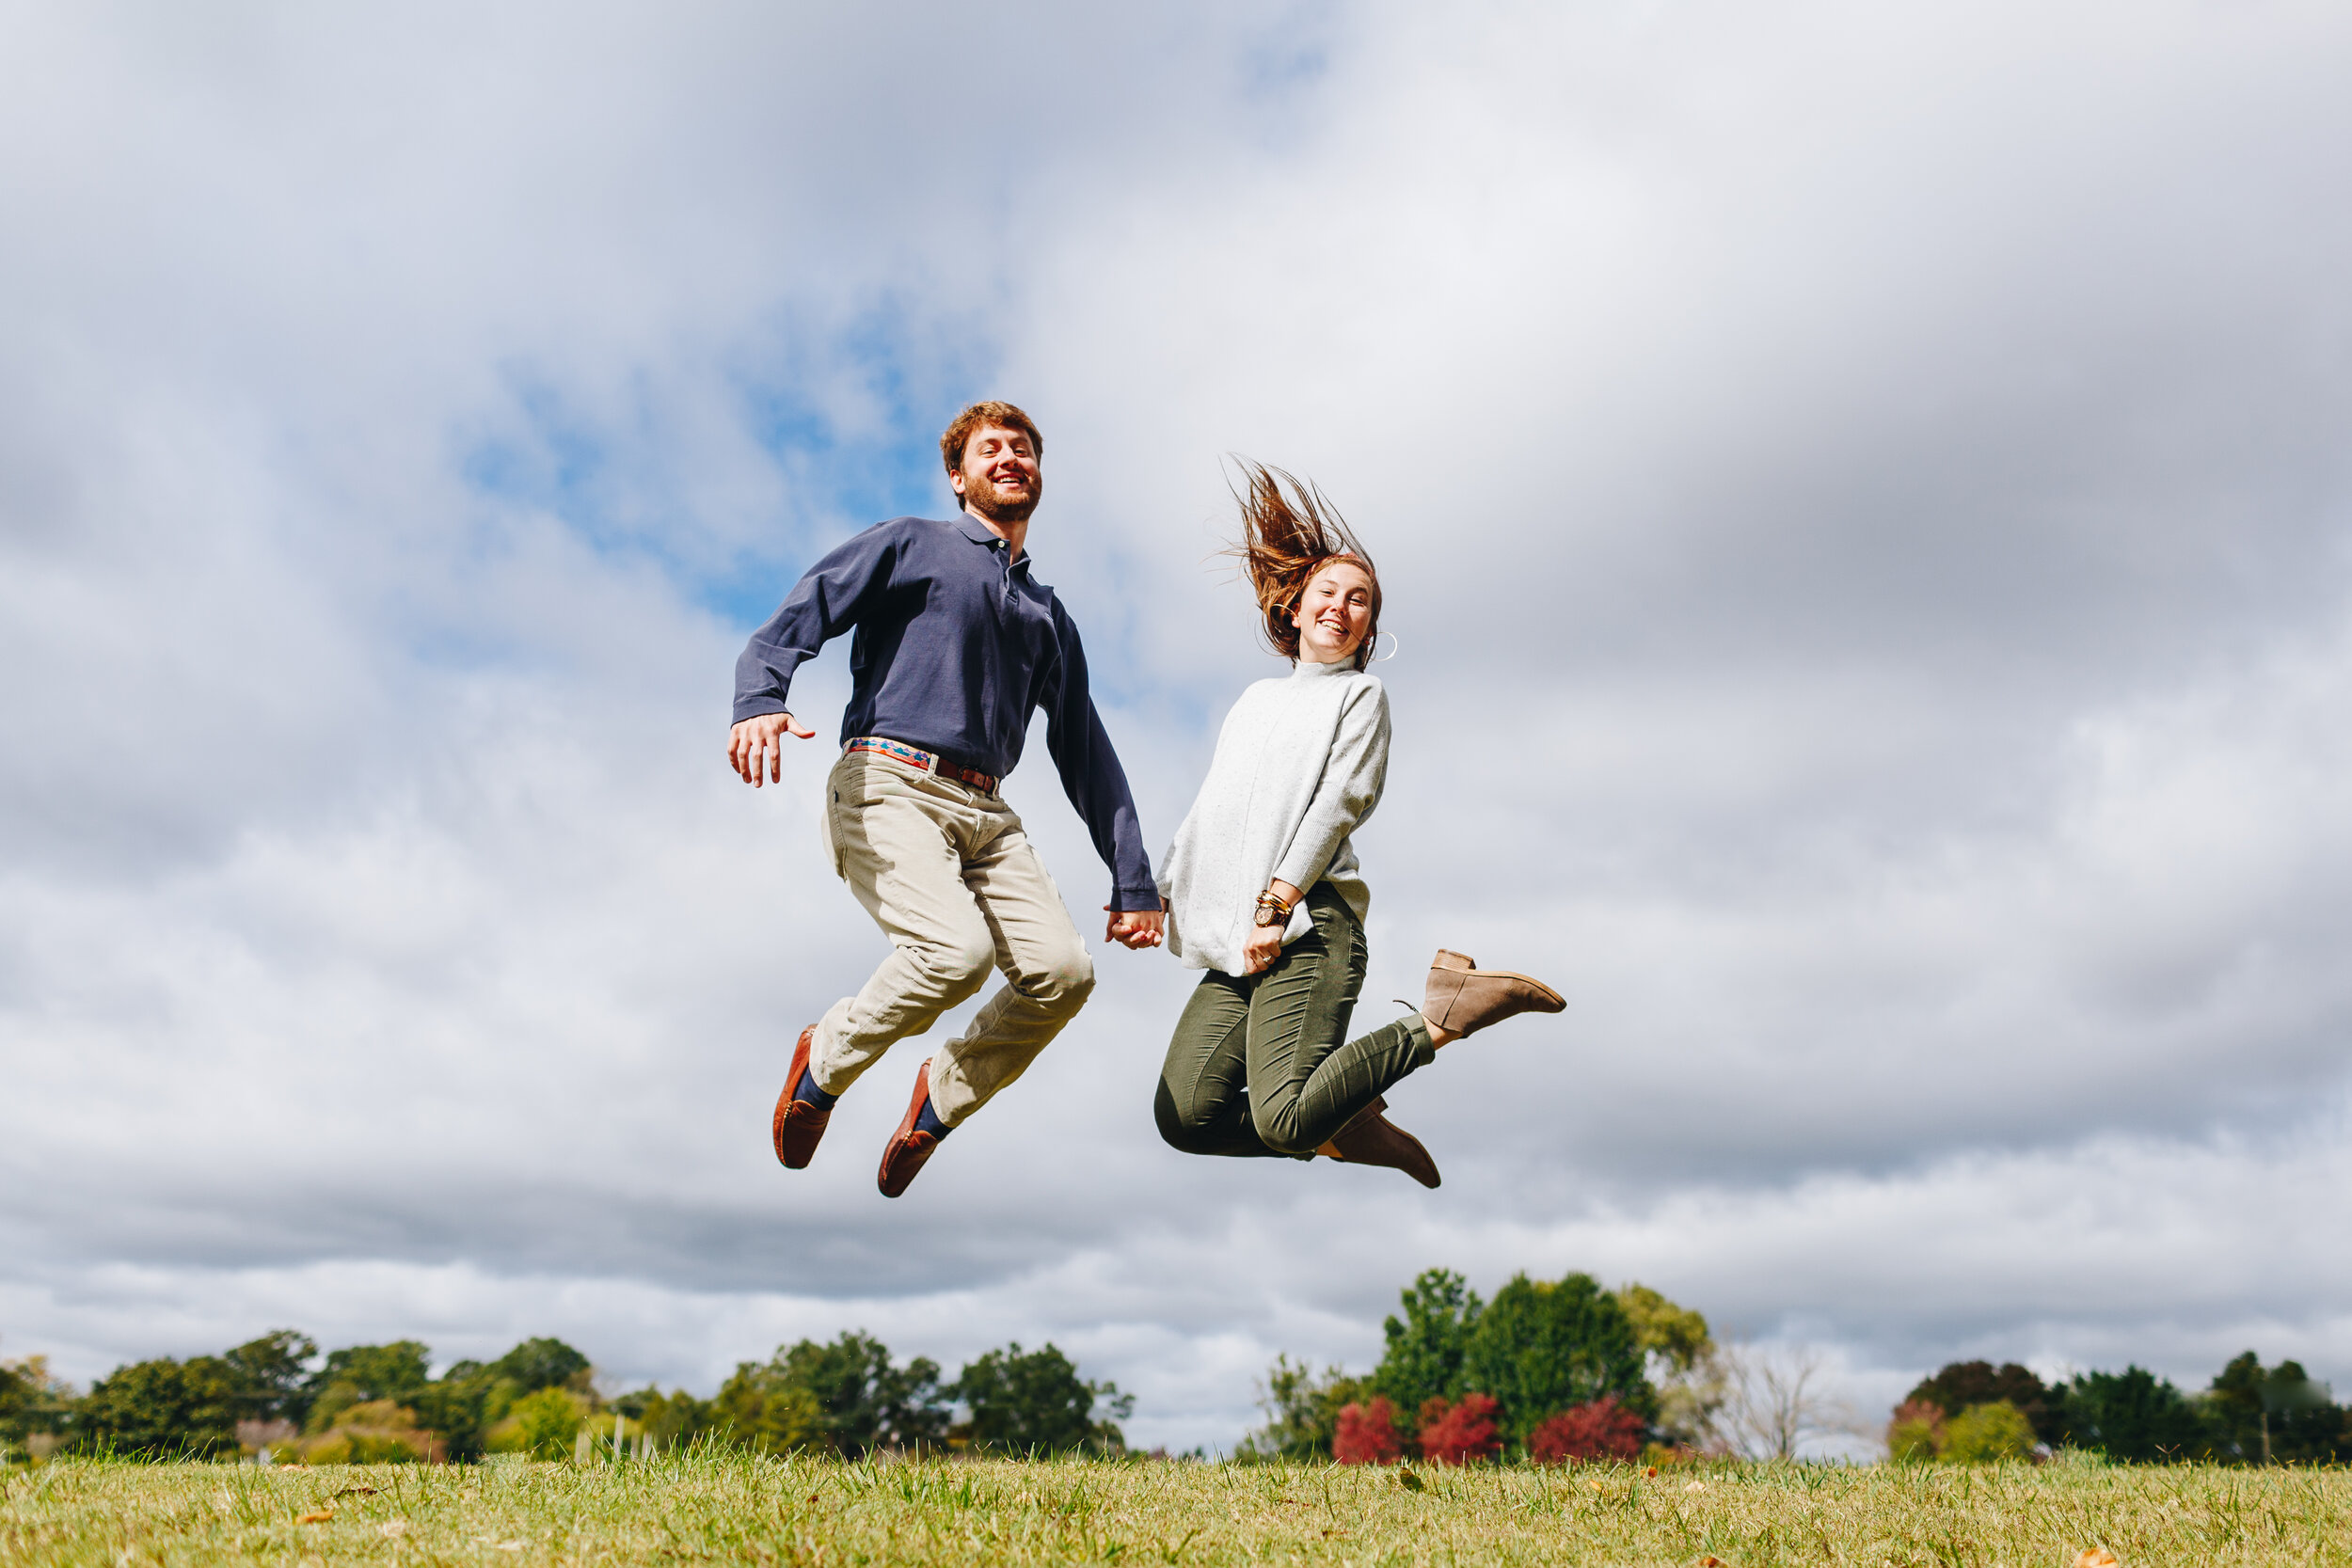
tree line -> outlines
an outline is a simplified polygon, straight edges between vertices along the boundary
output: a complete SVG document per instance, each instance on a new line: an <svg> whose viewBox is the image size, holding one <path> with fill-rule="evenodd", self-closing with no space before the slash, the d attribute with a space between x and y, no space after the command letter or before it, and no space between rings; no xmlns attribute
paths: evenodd
<svg viewBox="0 0 2352 1568"><path fill-rule="evenodd" d="M1244 1441L1243 1457L1390 1464L1409 1456L1454 1464L1509 1456L1546 1462L1638 1457L1647 1445L1695 1441L1698 1411L1688 1395L1692 1375L1715 1350L1705 1318L1636 1283L1611 1291L1581 1272L1549 1282L1516 1275L1486 1303L1452 1270L1427 1270L1401 1293L1401 1313L1384 1320L1385 1354L1371 1373L1358 1377L1334 1365L1321 1371L1280 1355L1266 1377L1262 1403L1270 1420Z"/></svg>
<svg viewBox="0 0 2352 1568"><path fill-rule="evenodd" d="M2204 1389L2189 1393L2135 1364L2121 1372L2090 1371L2046 1385L2026 1367L1977 1360L1950 1363L1915 1386L1894 1411L1885 1433L1889 1454L1899 1462L1981 1463L2066 1449L2095 1450L2119 1463L2194 1461L2237 1465L2352 1463L2352 1411L2333 1402L2330 1389L2291 1358L2267 1369L2250 1349L2229 1361Z"/></svg>
<svg viewBox="0 0 2352 1568"><path fill-rule="evenodd" d="M881 1340L862 1332L780 1346L767 1361L742 1361L709 1400L653 1386L608 1397L598 1390L588 1357L556 1338L529 1338L494 1361L458 1360L435 1376L427 1345L412 1339L320 1352L308 1335L281 1328L215 1355L152 1359L120 1366L81 1393L49 1372L43 1358L0 1363L0 1442L40 1460L60 1451L168 1459L253 1456L308 1464L470 1461L503 1452L543 1459L706 1442L773 1453L819 1450L854 1458L879 1449L1118 1453L1134 1401L1111 1384L1091 1382L1051 1342L1032 1352L1013 1343L980 1354L949 1382L927 1356L898 1363Z"/></svg>
<svg viewBox="0 0 2352 1568"><path fill-rule="evenodd" d="M1581 1272L1547 1283L1518 1274L1484 1303L1460 1274L1427 1270L1401 1292L1400 1312L1384 1319L1384 1354L1368 1375L1277 1358L1261 1388L1267 1423L1246 1438L1239 1457L1390 1464L1410 1457L1452 1465L1503 1457L1552 1463L1602 1459L1667 1463L1705 1455L1789 1458L1811 1438L1871 1435L1853 1410L1821 1387L1820 1354L1717 1342L1704 1315L1635 1282L1611 1291ZM2084 1372L2051 1385L2017 1364L1951 1363L1919 1383L1895 1411L1883 1435L1896 1462L1986 1462L2073 1450L2124 1464L2189 1461L2242 1465L2352 1462L2352 1414L2292 1359L2266 1369L2251 1350L2232 1360L2202 1391L2187 1394L2144 1369Z"/></svg>

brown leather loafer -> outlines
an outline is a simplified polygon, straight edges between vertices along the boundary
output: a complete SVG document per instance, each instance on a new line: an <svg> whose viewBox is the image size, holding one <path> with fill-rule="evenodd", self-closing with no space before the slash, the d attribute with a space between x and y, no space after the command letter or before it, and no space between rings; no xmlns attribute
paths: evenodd
<svg viewBox="0 0 2352 1568"><path fill-rule="evenodd" d="M878 1187L883 1196L896 1198L905 1191L939 1143L938 1136L916 1129L915 1122L929 1097L929 1058L919 1067L911 1101L899 1127L885 1148L878 1173Z"/></svg>
<svg viewBox="0 0 2352 1568"><path fill-rule="evenodd" d="M1439 1187L1441 1178L1432 1157L1417 1138L1385 1119L1384 1100L1377 1099L1345 1124L1317 1151L1339 1161L1401 1169L1426 1188Z"/></svg>
<svg viewBox="0 0 2352 1568"><path fill-rule="evenodd" d="M1429 971L1423 1013L1432 1023L1464 1037L1524 1010L1555 1013L1565 1010L1565 1000L1549 986L1518 973L1480 971L1471 958L1450 950L1438 949Z"/></svg>
<svg viewBox="0 0 2352 1568"><path fill-rule="evenodd" d="M794 1170L807 1167L829 1122L830 1112L794 1098L794 1092L809 1066L814 1028L813 1024L801 1033L786 1083L773 1113L771 1134L777 1158L784 1166Z"/></svg>

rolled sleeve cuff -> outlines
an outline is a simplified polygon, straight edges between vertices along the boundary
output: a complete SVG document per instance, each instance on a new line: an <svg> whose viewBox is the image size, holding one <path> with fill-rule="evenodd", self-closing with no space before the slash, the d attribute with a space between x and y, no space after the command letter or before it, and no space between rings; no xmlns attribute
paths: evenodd
<svg viewBox="0 0 2352 1568"><path fill-rule="evenodd" d="M1112 912L1156 912L1163 909L1163 898L1155 886L1147 885L1140 889L1115 887L1112 896Z"/></svg>
<svg viewBox="0 0 2352 1568"><path fill-rule="evenodd" d="M1321 877L1327 864L1327 854L1325 864L1318 864L1302 860L1291 860L1278 866L1271 875L1272 879L1284 881L1298 889L1303 896Z"/></svg>
<svg viewBox="0 0 2352 1568"><path fill-rule="evenodd" d="M756 696L737 698L734 703L732 722L738 723L754 717L788 712L788 705L782 697L764 694Z"/></svg>

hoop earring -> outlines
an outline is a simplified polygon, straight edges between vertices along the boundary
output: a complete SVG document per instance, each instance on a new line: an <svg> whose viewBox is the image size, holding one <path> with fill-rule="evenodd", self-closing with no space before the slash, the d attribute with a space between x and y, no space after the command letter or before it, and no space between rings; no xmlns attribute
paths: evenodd
<svg viewBox="0 0 2352 1568"><path fill-rule="evenodd" d="M1401 638L1391 631L1377 634L1389 636L1391 640L1391 650L1387 656L1380 656L1375 652L1370 662L1386 662L1393 659L1401 650Z"/></svg>

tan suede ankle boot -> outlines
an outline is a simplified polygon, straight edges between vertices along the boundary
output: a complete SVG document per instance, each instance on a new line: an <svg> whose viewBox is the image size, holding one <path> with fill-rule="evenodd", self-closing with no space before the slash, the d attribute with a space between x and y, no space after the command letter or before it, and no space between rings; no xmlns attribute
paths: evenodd
<svg viewBox="0 0 2352 1568"><path fill-rule="evenodd" d="M1350 1120L1316 1151L1339 1161L1401 1169L1425 1187L1436 1189L1442 1180L1433 1159L1416 1137L1385 1120L1385 1100L1376 1099Z"/></svg>
<svg viewBox="0 0 2352 1568"><path fill-rule="evenodd" d="M1527 1010L1555 1013L1565 1010L1565 1000L1549 987L1519 973L1478 971L1472 958L1452 950L1438 949L1429 971L1422 1015L1432 1024L1465 1037L1499 1021Z"/></svg>

